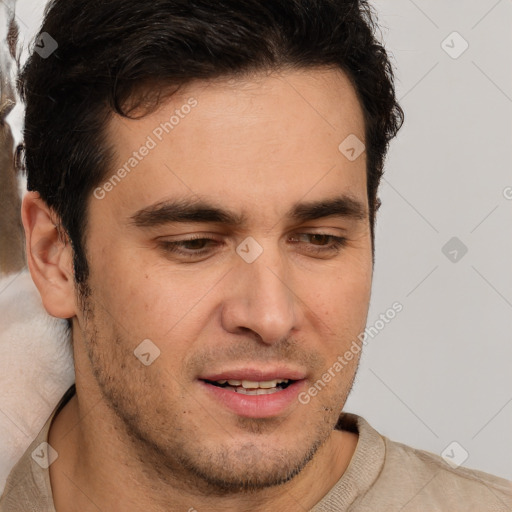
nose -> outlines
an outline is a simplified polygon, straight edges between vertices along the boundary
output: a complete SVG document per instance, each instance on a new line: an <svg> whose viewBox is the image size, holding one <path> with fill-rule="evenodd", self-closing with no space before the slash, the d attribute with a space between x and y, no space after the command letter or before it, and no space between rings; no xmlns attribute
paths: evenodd
<svg viewBox="0 0 512 512"><path fill-rule="evenodd" d="M252 264L239 260L231 273L230 292L222 307L222 325L226 331L236 334L246 334L248 330L255 334L262 343L273 344L289 336L294 328L298 328L300 311L297 297L293 290L285 265L278 255L272 259L264 254Z"/></svg>

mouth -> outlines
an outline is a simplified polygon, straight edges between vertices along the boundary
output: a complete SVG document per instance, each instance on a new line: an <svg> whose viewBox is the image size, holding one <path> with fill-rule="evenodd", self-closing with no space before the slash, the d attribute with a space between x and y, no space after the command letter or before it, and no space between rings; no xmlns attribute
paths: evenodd
<svg viewBox="0 0 512 512"><path fill-rule="evenodd" d="M240 417L265 418L280 416L286 413L298 403L298 395L306 385L306 375L304 371L281 367L275 367L271 369L240 368L202 376L198 380L207 398L213 401L216 407L229 411Z"/></svg>
<svg viewBox="0 0 512 512"><path fill-rule="evenodd" d="M222 379L214 381L206 379L202 380L208 384L209 384L237 393L248 395L266 395L276 393L285 389L296 381L289 379L278 379L263 381L240 380L232 379Z"/></svg>

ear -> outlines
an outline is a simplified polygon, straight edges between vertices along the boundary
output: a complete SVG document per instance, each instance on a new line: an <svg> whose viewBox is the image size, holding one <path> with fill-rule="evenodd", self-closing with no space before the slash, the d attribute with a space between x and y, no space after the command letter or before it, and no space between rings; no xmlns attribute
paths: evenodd
<svg viewBox="0 0 512 512"><path fill-rule="evenodd" d="M40 197L37 192L28 192L25 196L22 203L22 217L26 238L26 251L27 263L33 280L40 293L44 307L50 315L60 318L73 318L76 314L75 287L73 269L73 251L67 236L58 226L57 218L55 214Z"/></svg>

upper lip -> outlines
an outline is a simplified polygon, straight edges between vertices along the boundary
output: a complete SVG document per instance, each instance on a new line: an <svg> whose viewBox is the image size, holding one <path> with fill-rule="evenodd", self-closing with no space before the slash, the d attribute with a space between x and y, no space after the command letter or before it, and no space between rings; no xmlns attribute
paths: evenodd
<svg viewBox="0 0 512 512"><path fill-rule="evenodd" d="M235 368L223 370L198 377L201 380L217 381L218 380L246 380L258 382L277 380L301 380L305 378L306 374L303 370L282 366L269 368L268 365L265 369L252 367Z"/></svg>

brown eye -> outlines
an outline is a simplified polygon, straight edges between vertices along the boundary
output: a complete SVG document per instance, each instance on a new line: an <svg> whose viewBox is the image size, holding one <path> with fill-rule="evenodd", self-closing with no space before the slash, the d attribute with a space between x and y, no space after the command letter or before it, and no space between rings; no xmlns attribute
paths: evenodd
<svg viewBox="0 0 512 512"><path fill-rule="evenodd" d="M289 241L295 244L300 244L305 246L305 250L311 253L319 254L324 253L325 255L332 254L336 254L346 243L346 238L336 236L322 233L300 233L289 236Z"/></svg>
<svg viewBox="0 0 512 512"><path fill-rule="evenodd" d="M167 253L175 254L177 256L188 258L201 257L215 250L215 247L219 245L219 241L209 238L202 236L204 237L198 237L174 241L163 241L158 245Z"/></svg>
<svg viewBox="0 0 512 512"><path fill-rule="evenodd" d="M207 244L211 242L211 239L201 238L197 238L199 239L183 240L185 241L180 242L181 246L185 249L192 250L199 250L204 249L207 245Z"/></svg>
<svg viewBox="0 0 512 512"><path fill-rule="evenodd" d="M332 237L330 235L320 234L311 234L310 237L311 242L313 245L317 245L321 246L328 245L331 240Z"/></svg>

